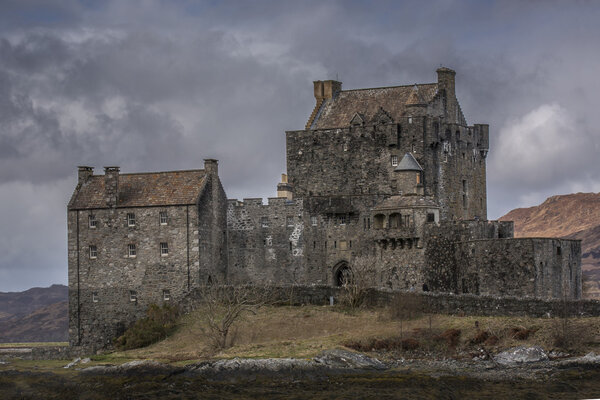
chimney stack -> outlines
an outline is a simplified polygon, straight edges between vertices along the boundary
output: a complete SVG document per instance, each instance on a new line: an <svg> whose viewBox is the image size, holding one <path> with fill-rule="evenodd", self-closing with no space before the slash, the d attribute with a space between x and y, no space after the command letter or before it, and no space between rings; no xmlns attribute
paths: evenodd
<svg viewBox="0 0 600 400"><path fill-rule="evenodd" d="M446 95L448 99L455 99L455 76L456 74L454 70L445 67L441 67L436 70L438 77L438 88L446 90Z"/></svg>
<svg viewBox="0 0 600 400"><path fill-rule="evenodd" d="M112 208L116 207L118 199L118 192L119 174L120 168L117 166L111 166L107 167L104 167L105 173L105 195L107 206Z"/></svg>
<svg viewBox="0 0 600 400"><path fill-rule="evenodd" d="M214 176L218 176L218 160L214 159L204 159L204 168L206 172L207 175Z"/></svg>
<svg viewBox="0 0 600 400"><path fill-rule="evenodd" d="M78 166L78 184L82 184L86 182L92 175L93 177L93 167L85 166Z"/></svg>
<svg viewBox="0 0 600 400"><path fill-rule="evenodd" d="M293 186L289 183L288 182L288 178L287 174L282 174L281 177L281 181L277 186L277 197L280 198L285 198L288 200L292 200L293 198Z"/></svg>

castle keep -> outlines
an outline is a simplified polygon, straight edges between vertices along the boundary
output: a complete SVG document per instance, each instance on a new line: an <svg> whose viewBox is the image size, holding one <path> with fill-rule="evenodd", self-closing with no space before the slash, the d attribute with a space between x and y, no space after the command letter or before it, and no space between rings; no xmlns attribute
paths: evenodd
<svg viewBox="0 0 600 400"><path fill-rule="evenodd" d="M217 160L206 160L204 170L130 174L120 174L118 167L105 167L105 175L94 175L91 167L79 167L79 181L68 207L70 312L70 342L74 345L107 344L152 303L178 302L193 288L215 282L232 284L253 283L281 285L340 285L358 256L375 265L375 286L393 289L475 294L480 295L579 299L581 295L580 241L542 238L514 239L512 222L487 221L486 202L486 158L489 147L489 126L484 124L467 125L455 94L455 71L439 68L436 83L343 91L341 81L314 81L315 105L304 130L286 132L287 174L283 174L274 199L227 199L218 177Z"/></svg>

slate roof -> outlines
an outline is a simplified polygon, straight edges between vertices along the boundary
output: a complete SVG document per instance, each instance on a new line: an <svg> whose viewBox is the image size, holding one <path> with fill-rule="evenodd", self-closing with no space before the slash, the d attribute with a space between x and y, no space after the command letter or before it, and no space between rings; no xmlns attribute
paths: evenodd
<svg viewBox="0 0 600 400"><path fill-rule="evenodd" d="M404 157L402 159L395 169L393 170L396 171L423 171L422 167L420 165L411 153L405 153Z"/></svg>
<svg viewBox="0 0 600 400"><path fill-rule="evenodd" d="M310 129L319 129L347 127L356 113L362 116L368 121L372 120L380 108L384 109L397 123L404 114L407 106L418 104L426 104L432 101L437 93L438 83L422 84L367 89L343 90L337 93L334 98L325 100Z"/></svg>
<svg viewBox="0 0 600 400"><path fill-rule="evenodd" d="M195 204L202 189L206 170L187 170L180 171L149 173L119 174L119 190L117 207L134 207L180 205L190 205ZM93 175L73 195L69 204L69 209L107 208L105 193L105 175Z"/></svg>
<svg viewBox="0 0 600 400"><path fill-rule="evenodd" d="M420 207L435 208L439 208L438 204L430 197L424 197L420 195L412 194L408 195L395 195L388 198L383 201L373 208L373 210L390 210L402 208L416 208Z"/></svg>

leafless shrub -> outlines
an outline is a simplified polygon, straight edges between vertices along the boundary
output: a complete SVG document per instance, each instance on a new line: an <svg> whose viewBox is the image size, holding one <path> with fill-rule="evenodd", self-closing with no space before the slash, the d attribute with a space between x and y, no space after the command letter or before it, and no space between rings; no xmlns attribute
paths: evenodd
<svg viewBox="0 0 600 400"><path fill-rule="evenodd" d="M204 286L201 290L201 299L200 303L196 308L196 315L205 322L202 332L206 335L215 349L223 349L231 345L234 338L237 333L236 329L239 322L248 314L255 314L258 309L267 304L271 304L269 291L264 288L255 286L226 286L214 285Z"/></svg>
<svg viewBox="0 0 600 400"><path fill-rule="evenodd" d="M352 308L358 308L365 304L370 288L375 285L376 272L375 263L372 257L365 256L355 257L350 268L346 269L343 276L341 302L346 305Z"/></svg>

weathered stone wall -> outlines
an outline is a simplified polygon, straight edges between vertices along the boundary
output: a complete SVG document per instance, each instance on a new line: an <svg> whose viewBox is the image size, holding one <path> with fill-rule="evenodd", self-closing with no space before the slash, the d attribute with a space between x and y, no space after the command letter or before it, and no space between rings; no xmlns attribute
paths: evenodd
<svg viewBox="0 0 600 400"><path fill-rule="evenodd" d="M227 283L238 284L251 282L256 283L305 283L304 249L305 245L303 237L305 222L303 218L303 200L288 200L284 198L270 198L265 206L260 199L229 200L227 211L228 241L228 258Z"/></svg>
<svg viewBox="0 0 600 400"><path fill-rule="evenodd" d="M537 238L521 238L517 239L476 240L456 243L456 256L459 263L457 285L458 292L498 296L506 296L579 299L581 295L580 254L580 242L576 240Z"/></svg>
<svg viewBox="0 0 600 400"><path fill-rule="evenodd" d="M68 211L70 244L69 259L70 315L70 341L73 345L84 344L86 340L107 342L130 322L140 317L148 304L162 302L166 289L173 302L182 298L191 286L198 284L199 271L198 232L198 216L196 206L172 206L166 207L120 208ZM168 223L163 225L159 221L159 212L167 212ZM96 228L89 228L88 217L95 214L97 224ZM127 216L132 212L135 216L135 226L128 226ZM168 243L168 255L161 255L160 243ZM94 259L90 254L90 246L95 246L97 254ZM135 245L135 255L129 255L129 245ZM132 294L136 300L131 302Z"/></svg>
<svg viewBox="0 0 600 400"><path fill-rule="evenodd" d="M600 300L579 300L541 299L504 296L480 296L472 294L458 294L392 290L380 289L371 289L367 296L367 302L370 306L381 307L393 306L395 297L405 298L422 312L431 313L466 315L495 316L520 316L543 317L581 316L600 316ZM269 286L259 288L268 294L264 297L281 304L298 305L308 304L319 305L329 305L332 296L335 305L342 299L343 289L329 286ZM202 298L201 290L195 288L182 303L182 307L186 312L196 308Z"/></svg>

